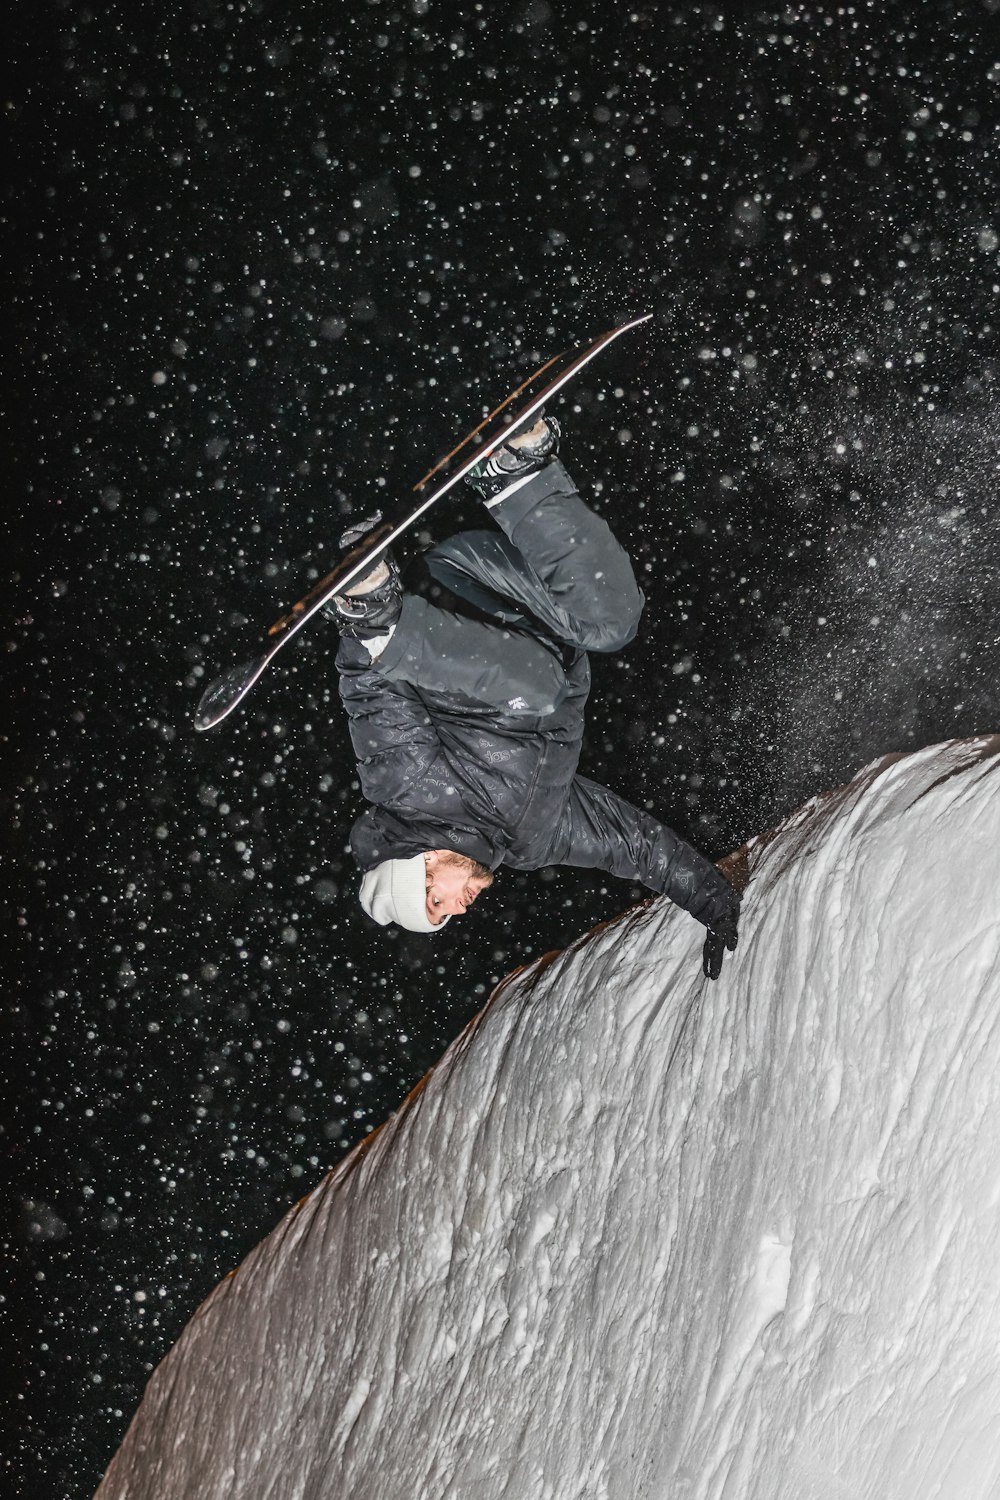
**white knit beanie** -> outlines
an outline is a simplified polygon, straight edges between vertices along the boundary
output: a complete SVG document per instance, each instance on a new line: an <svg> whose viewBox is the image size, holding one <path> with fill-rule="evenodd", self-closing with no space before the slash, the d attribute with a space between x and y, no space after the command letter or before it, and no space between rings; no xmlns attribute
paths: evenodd
<svg viewBox="0 0 1000 1500"><path fill-rule="evenodd" d="M438 924L431 924L426 911L426 872L424 856L422 852L413 857L386 860L365 874L360 888L360 902L366 913L382 926L393 922L409 931L426 934L438 932L451 918L445 915Z"/></svg>

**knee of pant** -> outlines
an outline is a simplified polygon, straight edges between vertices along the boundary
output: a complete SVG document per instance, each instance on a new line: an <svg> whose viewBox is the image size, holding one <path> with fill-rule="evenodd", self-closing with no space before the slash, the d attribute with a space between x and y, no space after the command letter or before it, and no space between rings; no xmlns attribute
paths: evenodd
<svg viewBox="0 0 1000 1500"><path fill-rule="evenodd" d="M630 644L637 632L635 628L627 630L605 623L600 623L592 626L583 626L577 634L576 641L580 648L590 653L605 654L614 654Z"/></svg>
<svg viewBox="0 0 1000 1500"><path fill-rule="evenodd" d="M636 589L634 598L616 599L616 607L613 613L609 612L604 618L592 621L577 621L576 642L583 650L600 653L613 653L622 649L633 641L637 635L641 612L645 602L642 592Z"/></svg>

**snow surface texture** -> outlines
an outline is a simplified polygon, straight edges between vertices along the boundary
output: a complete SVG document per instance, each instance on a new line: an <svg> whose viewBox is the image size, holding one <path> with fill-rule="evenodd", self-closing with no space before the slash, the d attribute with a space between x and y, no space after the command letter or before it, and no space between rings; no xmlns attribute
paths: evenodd
<svg viewBox="0 0 1000 1500"><path fill-rule="evenodd" d="M100 1500L234 1500L638 1500L835 1500L988 1500L1000 1491L1000 738L953 743L873 766L734 858L750 879L740 950L715 986L700 977L700 929L663 899L639 908L507 981L402 1108L325 1179L206 1301L159 1369L99 1492Z"/></svg>

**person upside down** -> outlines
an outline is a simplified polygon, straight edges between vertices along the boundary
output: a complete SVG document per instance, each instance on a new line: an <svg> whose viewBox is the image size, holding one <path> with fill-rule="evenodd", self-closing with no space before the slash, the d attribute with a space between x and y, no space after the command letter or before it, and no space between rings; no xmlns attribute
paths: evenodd
<svg viewBox="0 0 1000 1500"><path fill-rule="evenodd" d="M376 922L430 935L472 906L502 865L524 872L558 864L603 870L668 897L708 929L703 949L703 973L718 979L725 951L737 946L740 896L710 861L655 818L577 772L590 684L589 652L617 652L635 638L644 601L627 555L607 524L585 505L558 456L558 422L543 417L527 430L516 430L468 475L500 530L462 532L432 549L426 558L432 576L473 609L473 615L451 612L403 591L397 566L387 552L349 590L326 607L342 633L336 666L367 809L351 827L350 849L362 871L361 906ZM346 532L342 545L357 544L380 517Z"/></svg>

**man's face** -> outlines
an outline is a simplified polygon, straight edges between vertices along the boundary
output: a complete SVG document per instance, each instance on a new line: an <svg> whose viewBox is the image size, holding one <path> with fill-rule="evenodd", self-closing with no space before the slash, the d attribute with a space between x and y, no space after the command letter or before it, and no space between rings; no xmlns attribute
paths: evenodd
<svg viewBox="0 0 1000 1500"><path fill-rule="evenodd" d="M427 851L424 856L426 873L426 907L428 919L433 925L439 925L444 916L462 915L481 892L493 883L493 875L488 869L468 857L445 850Z"/></svg>

